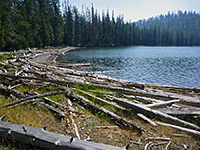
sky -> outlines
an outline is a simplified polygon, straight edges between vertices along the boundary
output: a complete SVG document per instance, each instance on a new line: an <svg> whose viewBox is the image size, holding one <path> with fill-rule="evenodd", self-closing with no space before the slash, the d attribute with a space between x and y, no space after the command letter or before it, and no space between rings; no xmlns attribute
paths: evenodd
<svg viewBox="0 0 200 150"><path fill-rule="evenodd" d="M69 1L71 5L75 5L79 10L79 12L81 12L83 4L89 7L91 7L92 2L94 6L98 11L101 15L103 9L104 10L107 11L108 8L110 12L111 13L113 9L115 13L115 17L121 14L125 15L124 16L125 21L129 21L129 20L133 21L137 21L140 19L147 19L151 17L155 17L161 14L165 14L169 11L172 12L177 12L177 10L188 11L195 11L199 13L200 13L200 0L69 0Z"/></svg>

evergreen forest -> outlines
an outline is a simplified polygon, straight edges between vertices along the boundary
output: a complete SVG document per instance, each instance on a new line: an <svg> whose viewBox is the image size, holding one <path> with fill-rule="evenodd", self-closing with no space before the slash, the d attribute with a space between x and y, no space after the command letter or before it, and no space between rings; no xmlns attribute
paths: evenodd
<svg viewBox="0 0 200 150"><path fill-rule="evenodd" d="M138 22L124 21L123 15L115 16L114 11L107 10L99 14L97 9L92 4L91 8L84 6L83 5L82 10L78 10L78 8L67 3L61 4L59 0L0 0L0 51L7 51L16 50L29 47L64 46L62 45L73 46L87 46L91 47L110 46L130 46L134 45L157 46L200 46L200 14L196 12L178 11L178 13L170 13L145 20L139 20Z"/></svg>

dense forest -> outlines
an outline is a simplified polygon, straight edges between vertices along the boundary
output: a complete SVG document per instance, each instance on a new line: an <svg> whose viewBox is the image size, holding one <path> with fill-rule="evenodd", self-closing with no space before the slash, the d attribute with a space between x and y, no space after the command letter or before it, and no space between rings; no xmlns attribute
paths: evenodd
<svg viewBox="0 0 200 150"><path fill-rule="evenodd" d="M29 47L61 46L65 45L74 46L90 46L94 47L99 46L128 46L135 45L158 46L200 46L200 14L193 12L184 12L179 11L177 14L171 13L146 20L141 20L137 22L125 22L122 14L116 17L113 10L111 14L108 10L104 11L100 15L93 5L90 8L83 6L81 11L67 3L61 5L59 0L0 0L0 49L5 51L16 50Z"/></svg>

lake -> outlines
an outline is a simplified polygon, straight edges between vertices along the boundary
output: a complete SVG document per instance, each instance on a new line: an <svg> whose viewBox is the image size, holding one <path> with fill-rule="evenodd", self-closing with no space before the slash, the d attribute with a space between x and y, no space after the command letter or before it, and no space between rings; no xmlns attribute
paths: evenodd
<svg viewBox="0 0 200 150"><path fill-rule="evenodd" d="M200 47L121 47L117 48L98 48L77 50L68 52L65 56L60 56L57 60L62 62L71 63L89 63L93 66L90 68L83 68L78 70L88 71L92 72L99 73L117 78L126 80L143 82L148 83L152 83L164 85L168 85L186 87L193 87L200 88Z"/></svg>

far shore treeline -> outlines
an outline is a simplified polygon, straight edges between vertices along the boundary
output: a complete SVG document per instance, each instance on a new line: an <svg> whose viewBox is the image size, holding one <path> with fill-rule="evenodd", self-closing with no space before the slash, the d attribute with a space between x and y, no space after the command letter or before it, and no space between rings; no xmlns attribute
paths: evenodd
<svg viewBox="0 0 200 150"><path fill-rule="evenodd" d="M104 11L100 15L93 5L90 8L83 6L82 10L78 10L77 7L66 4L61 7L60 0L0 0L0 51L7 51L16 50L29 47L61 46L65 45L72 46L89 46L93 47L104 46L130 46L135 45L158 46L200 46L200 14L196 12L186 12L178 11L178 13L170 13L146 20L141 20L137 22L128 22L124 21L123 15L115 16L113 10L110 14L109 10Z"/></svg>

